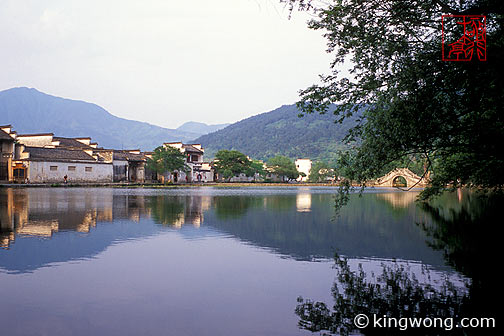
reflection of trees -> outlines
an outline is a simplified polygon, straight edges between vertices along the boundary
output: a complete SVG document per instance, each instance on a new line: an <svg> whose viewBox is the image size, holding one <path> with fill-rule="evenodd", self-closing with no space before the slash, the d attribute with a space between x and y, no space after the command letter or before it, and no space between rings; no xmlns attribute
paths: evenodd
<svg viewBox="0 0 504 336"><path fill-rule="evenodd" d="M332 194L312 194L309 206L310 212L304 210L298 202L300 194L292 195L248 196L254 200L244 200L240 197L218 196L211 198L215 210L208 213L208 224L217 229L258 246L271 248L283 254L302 260L311 260L315 258L332 258L336 247L341 254L351 256L389 258L399 258L411 260L421 260L432 265L443 265L442 254L434 251L425 245L425 234L419 227L412 225L422 213L413 204L407 209L399 209L404 214L395 216L394 208L387 201L378 199L375 194L363 194L361 198L352 194L352 199L341 213L336 222L331 220L334 213L332 205Z"/></svg>
<svg viewBox="0 0 504 336"><path fill-rule="evenodd" d="M316 302L299 298L295 312L300 317L299 324L300 328L316 332L320 331L335 334L348 335L357 330L353 319L360 314L365 314L371 321L367 327L359 330L366 335L394 335L398 334L435 335L446 333L457 332L455 326L446 322L437 324L437 328L414 328L406 326L402 321L408 318L454 318L454 322L461 315L468 298L465 292L459 292L456 286L446 279L439 289L429 284L422 284L409 269L396 263L382 265L383 269L381 275L377 276L366 274L360 264L357 271L352 271L347 259L336 256L335 261L335 266L337 270L337 279L331 289L335 304L331 310L324 302ZM401 321L389 324L390 328L384 327L384 322L380 322L382 327L374 326L373 315L378 318L391 317Z"/></svg>
<svg viewBox="0 0 504 336"><path fill-rule="evenodd" d="M456 322L457 318L470 317L496 318L496 308L500 303L495 296L500 287L496 273L498 238L499 211L504 199L503 195L483 196L469 195L454 209L449 210L444 207L427 204L422 205L423 209L432 220L424 222L421 226L431 239L429 245L434 249L443 251L446 261L458 271L472 280L463 291L458 291L455 285L446 280L441 287L435 288L429 284L421 284L413 273L395 263L383 266L382 275L375 277L365 273L361 267L355 272L351 271L346 259L336 258L337 280L333 285L332 292L335 304L332 310L326 304L300 298L295 312L300 317L299 326L310 331L323 331L345 335L355 330L353 318L359 314L394 317L399 319L405 317L438 318L453 317ZM439 334L480 334L482 329L462 329L453 327L453 329L415 328L408 329L407 334L416 333L420 335ZM359 330L365 334L406 334L398 328L368 328Z"/></svg>
<svg viewBox="0 0 504 336"><path fill-rule="evenodd" d="M242 217L252 208L261 208L275 211L292 210L296 205L296 197L291 195L275 195L274 197L268 196L252 196L248 195L246 196L219 196L213 198L213 203L218 219L222 220L235 219Z"/></svg>
<svg viewBox="0 0 504 336"><path fill-rule="evenodd" d="M214 205L217 218L221 220L235 219L244 216L247 212L249 208L257 206L262 204L262 198L257 197L243 196L221 196L213 198L213 205Z"/></svg>
<svg viewBox="0 0 504 336"><path fill-rule="evenodd" d="M179 228L185 224L191 224L198 227L203 223L203 214L210 206L210 197L194 196L166 196L158 196L149 198L148 206L151 210L151 215L155 222L165 225L169 225Z"/></svg>
<svg viewBox="0 0 504 336"><path fill-rule="evenodd" d="M495 312L494 307L499 304L492 300L499 285L496 272L497 258L500 254L499 245L500 230L498 233L501 220L501 209L504 199L504 195L500 194L487 195L475 194L468 194L456 210L438 206L423 204L423 208L433 219L432 224L425 223L421 225L431 239L429 245L434 249L443 251L447 263L451 265L458 271L471 278L471 284L469 288L472 302L470 315L481 316L492 316Z"/></svg>
<svg viewBox="0 0 504 336"><path fill-rule="evenodd" d="M166 196L161 196L157 197L153 197L148 204L151 209L151 215L155 222L165 225L177 225L184 216L184 201L182 197Z"/></svg>
<svg viewBox="0 0 504 336"><path fill-rule="evenodd" d="M269 210L280 211L284 211L292 210L296 208L297 194L296 197L295 197L291 195L277 195L279 196L272 197L268 197L266 198L265 207Z"/></svg>

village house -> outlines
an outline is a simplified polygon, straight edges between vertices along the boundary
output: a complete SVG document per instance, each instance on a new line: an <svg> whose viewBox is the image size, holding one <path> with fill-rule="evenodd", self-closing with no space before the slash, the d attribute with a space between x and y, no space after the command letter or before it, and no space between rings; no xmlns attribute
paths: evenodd
<svg viewBox="0 0 504 336"><path fill-rule="evenodd" d="M55 148L33 147L21 145L19 149L19 156L16 156L14 170L24 170L25 174L17 174L20 176L24 175L27 178L25 182L36 183L45 183L49 182L53 183L70 182L112 182L113 171L111 162L93 154L92 151L61 148Z"/></svg>
<svg viewBox="0 0 504 336"><path fill-rule="evenodd" d="M12 132L12 128L9 124L5 126L0 126L0 182L7 182L13 180L12 163L13 156L15 145L15 132Z"/></svg>
<svg viewBox="0 0 504 336"><path fill-rule="evenodd" d="M113 150L113 156L114 182L138 182L142 183L146 181L146 169L145 165L146 159L146 155L137 149L138 150ZM152 174L147 174L148 180L152 179L151 178Z"/></svg>
<svg viewBox="0 0 504 336"><path fill-rule="evenodd" d="M297 179L297 181L301 182L305 182L307 181L310 174L311 169L312 165L312 161L309 159L304 158L306 159L296 159L295 162L296 167L299 172L305 174L305 176L301 176L301 174Z"/></svg>
<svg viewBox="0 0 504 336"><path fill-rule="evenodd" d="M146 168L146 161L152 156L152 152L142 152L138 149L130 150L119 150L102 148L89 137L77 137L73 138L56 136L52 133L20 134L13 132L11 125L0 126L0 181L6 182L29 183L95 183L128 182L144 183L158 180L158 175ZM203 161L204 150L200 144L184 144L180 142L164 143L179 150L186 155L186 163L189 168L188 172L182 171L168 172L160 176L162 180L167 180L177 183L210 182L214 181L214 172L210 163Z"/></svg>
<svg viewBox="0 0 504 336"><path fill-rule="evenodd" d="M15 137L17 143L14 156L13 167L16 182L45 183L80 182L112 182L113 172L111 156L101 155L95 151L98 147L96 143L92 143L90 137L73 138L55 137L53 133L40 133L38 134L20 134ZM24 175L25 181L21 180Z"/></svg>
<svg viewBox="0 0 504 336"><path fill-rule="evenodd" d="M72 138L55 136L51 133L25 134L18 134L12 131L12 126L0 126L0 180L5 182L12 181L20 183L26 182L35 183L87 182L103 183L114 182L138 182L143 183L145 179L145 168L146 154L136 150L118 150L99 148L97 143L92 141L90 137L80 137ZM148 177L151 178L152 172Z"/></svg>
<svg viewBox="0 0 504 336"><path fill-rule="evenodd" d="M163 146L170 146L178 149L186 155L186 163L190 170L188 172L180 171L168 172L163 175L163 179L177 183L208 182L212 182L214 179L214 172L209 163L203 161L204 150L200 144L184 144L181 142L172 142L170 143L164 143Z"/></svg>

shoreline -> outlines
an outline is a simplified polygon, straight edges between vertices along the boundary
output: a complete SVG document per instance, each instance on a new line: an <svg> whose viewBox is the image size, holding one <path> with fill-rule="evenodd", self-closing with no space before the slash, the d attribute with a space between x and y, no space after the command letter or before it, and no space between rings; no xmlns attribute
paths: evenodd
<svg viewBox="0 0 504 336"><path fill-rule="evenodd" d="M325 183L277 183L251 182L247 183L241 182L213 182L209 183L195 183L173 184L141 183L70 183L66 184L62 183L38 183L28 184L6 183L0 184L0 188L103 188L146 189L171 189L194 188L214 187L221 188L236 188L259 187L329 187L338 188L339 184ZM383 189L403 191L407 191L409 190L402 190L396 187L366 186L366 189ZM409 191L414 191L423 190L423 188L413 188ZM354 185L354 187L358 188L362 187L359 185Z"/></svg>

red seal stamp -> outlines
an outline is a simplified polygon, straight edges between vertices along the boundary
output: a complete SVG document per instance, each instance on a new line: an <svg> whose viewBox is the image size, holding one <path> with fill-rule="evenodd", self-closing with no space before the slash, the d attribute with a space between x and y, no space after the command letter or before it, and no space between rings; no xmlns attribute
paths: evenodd
<svg viewBox="0 0 504 336"><path fill-rule="evenodd" d="M486 48L486 16L480 15L442 15L442 61L471 61L473 57L477 57L479 61L486 61L487 57Z"/></svg>

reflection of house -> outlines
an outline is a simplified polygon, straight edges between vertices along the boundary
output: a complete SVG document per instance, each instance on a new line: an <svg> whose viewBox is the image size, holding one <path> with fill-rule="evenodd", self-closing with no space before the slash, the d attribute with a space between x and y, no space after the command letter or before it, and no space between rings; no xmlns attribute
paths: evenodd
<svg viewBox="0 0 504 336"><path fill-rule="evenodd" d="M312 194L309 192L305 193L298 193L296 196L296 206L297 212L310 212L311 210L312 198Z"/></svg>
<svg viewBox="0 0 504 336"><path fill-rule="evenodd" d="M7 248L17 235L41 237L51 237L54 233L62 231L73 231L86 233L97 226L97 222L110 222L116 219L126 218L137 222L141 217L149 215L149 209L145 209L145 198L141 195L114 195L112 190L101 190L99 194L91 190L68 189L63 195L57 192L48 192L42 189L8 189L0 190L0 247Z"/></svg>
<svg viewBox="0 0 504 336"><path fill-rule="evenodd" d="M187 173L183 171L176 171L167 173L165 178L175 183L188 182L188 183L195 182L212 182L214 179L213 169L211 168L209 163L203 162L204 150L200 144L184 144L181 142L173 142L171 143L164 143L163 146L170 146L178 149L186 155L186 163L190 170Z"/></svg>
<svg viewBox="0 0 504 336"><path fill-rule="evenodd" d="M203 223L204 217L203 213L211 207L211 196L188 196L184 197L162 196L146 197L142 195L115 194L112 189L103 189L98 193L92 189L66 189L64 194L54 189L49 190L40 188L20 189L5 188L0 190L0 248L7 248L14 241L16 236L51 237L57 232L70 231L86 233L91 231L100 222L111 222L118 219L126 219L137 222L142 218L152 217L160 223L166 224L179 228L184 225L192 225L197 228Z"/></svg>
<svg viewBox="0 0 504 336"><path fill-rule="evenodd" d="M6 189L4 193L1 189L0 192L0 248L6 248L9 246L10 242L14 240L14 223L13 216L14 212L13 191L10 189Z"/></svg>

